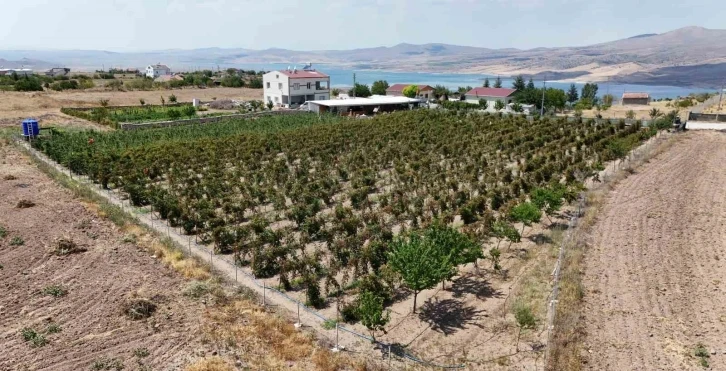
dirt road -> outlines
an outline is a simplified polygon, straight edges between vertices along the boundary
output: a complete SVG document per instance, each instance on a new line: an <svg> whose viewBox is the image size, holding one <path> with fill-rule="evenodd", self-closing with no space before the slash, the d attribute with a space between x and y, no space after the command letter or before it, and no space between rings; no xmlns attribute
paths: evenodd
<svg viewBox="0 0 726 371"><path fill-rule="evenodd" d="M620 183L608 197L593 229L591 245L587 253L584 283L585 287L586 370L697 370L703 368L694 354L697 344L702 343L710 353L707 361L713 369L726 370L726 239L726 132L687 132L670 148L653 159Z"/></svg>

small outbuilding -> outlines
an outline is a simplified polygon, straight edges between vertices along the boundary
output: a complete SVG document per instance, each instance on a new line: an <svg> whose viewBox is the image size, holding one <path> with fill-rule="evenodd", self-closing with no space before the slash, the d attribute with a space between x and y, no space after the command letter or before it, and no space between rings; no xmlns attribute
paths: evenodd
<svg viewBox="0 0 726 371"><path fill-rule="evenodd" d="M368 115L374 115L379 113L396 111L401 110L409 110L417 108L424 102L420 99L416 99L404 97L382 96L373 96L368 98L359 98L345 99L308 101L306 104L309 111L317 113L331 113L345 116Z"/></svg>
<svg viewBox="0 0 726 371"><path fill-rule="evenodd" d="M517 91L518 90L505 88L493 88L477 87L465 93L465 101L474 104L479 104L481 100L487 101L489 109L490 107L492 110L497 101L501 101L505 106L514 102L514 96Z"/></svg>
<svg viewBox="0 0 726 371"><path fill-rule="evenodd" d="M622 95L622 105L649 105L651 99L648 93L631 92L629 93L627 92Z"/></svg>

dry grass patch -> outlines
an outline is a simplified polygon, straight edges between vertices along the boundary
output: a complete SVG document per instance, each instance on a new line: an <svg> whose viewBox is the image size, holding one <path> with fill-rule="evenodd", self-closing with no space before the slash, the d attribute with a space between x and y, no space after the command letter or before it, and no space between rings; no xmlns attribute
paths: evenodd
<svg viewBox="0 0 726 371"><path fill-rule="evenodd" d="M61 237L56 240L53 245L52 254L62 256L88 251L84 248L79 246L69 237Z"/></svg>
<svg viewBox="0 0 726 371"><path fill-rule="evenodd" d="M185 371L234 371L234 367L229 364L221 358L214 356L216 357L203 358L190 365L185 368Z"/></svg>

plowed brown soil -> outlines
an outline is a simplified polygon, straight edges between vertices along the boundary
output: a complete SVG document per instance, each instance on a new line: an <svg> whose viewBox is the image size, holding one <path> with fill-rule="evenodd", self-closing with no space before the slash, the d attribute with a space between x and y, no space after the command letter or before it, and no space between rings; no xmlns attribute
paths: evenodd
<svg viewBox="0 0 726 371"><path fill-rule="evenodd" d="M123 235L115 225L88 210L68 191L55 184L14 149L0 144L0 224L8 233L0 241L0 370L89 370L95 362L115 358L124 364L126 369L140 369L142 364L157 370L177 369L190 361L190 357L200 346L199 325L204 306L181 295L184 279L131 242L123 242ZM150 298L158 305L157 310L150 318L136 321L129 319L121 313L121 303L133 293ZM48 344L35 348L20 335L23 328L32 328L43 334L51 322L61 327L60 333L45 334ZM88 251L62 256L50 254L56 239L65 236ZM57 284L68 290L65 296L55 297L42 294L43 288ZM32 200L37 205L27 208L16 208L20 199ZM148 349L148 356L141 358L134 355L134 349ZM25 242L21 245L11 243L15 236Z"/></svg>
<svg viewBox="0 0 726 371"><path fill-rule="evenodd" d="M586 370L692 370L703 369L694 353L697 344L702 343L708 350L711 369L726 370L726 258L726 132L690 132L677 139L673 146L650 161L620 183L608 197L593 229L591 245L587 253L585 277Z"/></svg>

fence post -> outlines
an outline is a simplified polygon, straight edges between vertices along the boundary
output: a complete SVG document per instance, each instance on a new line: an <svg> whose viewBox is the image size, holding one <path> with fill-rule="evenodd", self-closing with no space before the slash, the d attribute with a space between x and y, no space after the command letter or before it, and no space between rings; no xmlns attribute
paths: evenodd
<svg viewBox="0 0 726 371"><path fill-rule="evenodd" d="M262 285L263 291L262 306L264 307L266 303L266 285L263 280L263 284Z"/></svg>
<svg viewBox="0 0 726 371"><path fill-rule="evenodd" d="M297 321L294 325L295 328L301 328L302 326L300 319L300 304L301 303L297 302Z"/></svg>
<svg viewBox="0 0 726 371"><path fill-rule="evenodd" d="M388 346L388 368L390 371L391 367L392 357L392 351L391 349L392 347L390 343Z"/></svg>

